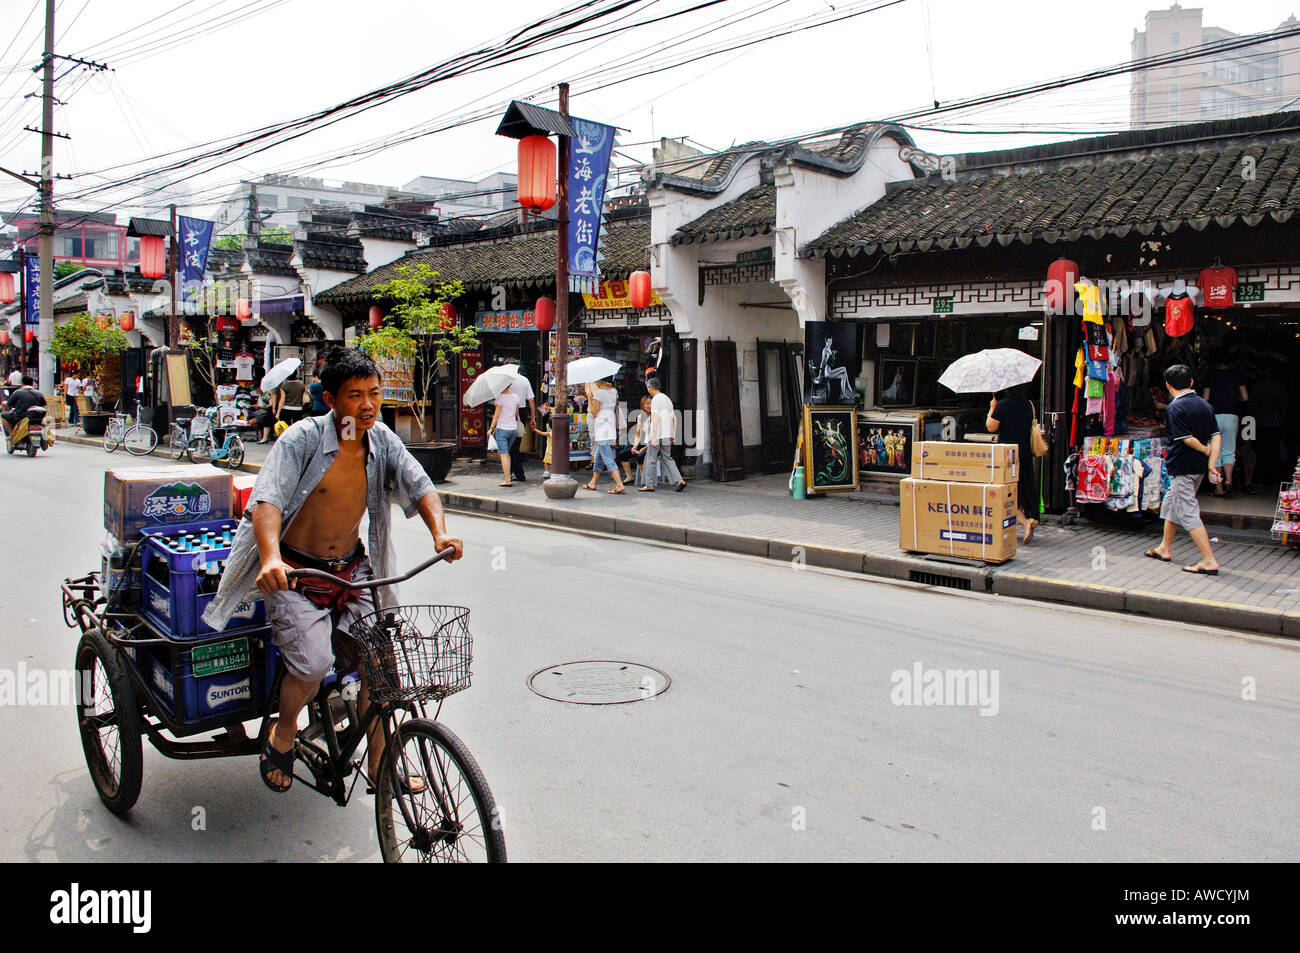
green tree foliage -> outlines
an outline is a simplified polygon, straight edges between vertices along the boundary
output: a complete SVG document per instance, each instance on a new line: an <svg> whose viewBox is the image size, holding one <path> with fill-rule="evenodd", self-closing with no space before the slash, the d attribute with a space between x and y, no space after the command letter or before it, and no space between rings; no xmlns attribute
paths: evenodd
<svg viewBox="0 0 1300 953"><path fill-rule="evenodd" d="M291 232L283 226L270 225L263 227L258 237L261 242L266 244L291 245L293 240ZM238 235L226 235L214 237L212 247L230 251L241 251L248 236L240 234Z"/></svg>
<svg viewBox="0 0 1300 953"><path fill-rule="evenodd" d="M60 261L55 264L54 269L54 278L56 281L82 270L87 267L77 262L69 261Z"/></svg>
<svg viewBox="0 0 1300 953"><path fill-rule="evenodd" d="M463 351L479 348L479 339L474 328L461 326L444 314L444 304L462 295L464 290L462 281L440 282L439 273L426 263L398 266L396 278L374 289L374 300L388 304L388 316L382 328L369 330L357 343L360 348L375 357L418 359L416 374L421 386L418 391L425 399L411 402L410 409L415 416L422 442L427 440L423 411L441 370Z"/></svg>
<svg viewBox="0 0 1300 953"><path fill-rule="evenodd" d="M103 356L119 353L128 349L130 345L126 335L117 324L110 320L102 328L99 319L89 314L75 316L56 327L49 346L50 352L62 361L91 367L96 377L101 376Z"/></svg>

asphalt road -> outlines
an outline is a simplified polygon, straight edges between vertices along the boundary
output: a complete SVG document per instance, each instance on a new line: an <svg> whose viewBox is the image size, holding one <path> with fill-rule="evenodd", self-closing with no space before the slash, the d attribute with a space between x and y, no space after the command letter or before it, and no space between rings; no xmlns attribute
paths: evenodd
<svg viewBox="0 0 1300 953"><path fill-rule="evenodd" d="M474 686L448 702L441 719L460 734L480 761L501 808L512 861L826 860L1157 861L1295 860L1300 854L1300 827L1292 818L1300 752L1300 644L1176 624L886 583L755 560L453 515L450 526L466 540L467 558L406 585L403 600L470 605L475 643ZM280 797L262 787L252 758L199 762L168 761L146 744L143 793L127 821L111 816L93 793L70 707L2 706L0 721L0 861L377 860L371 799L359 793L346 810L302 787ZM60 621L58 580L95 568L102 531L102 468L132 460L62 444L38 459L0 457L0 519L9 571L0 595L0 670L70 668L77 636ZM525 680L538 669L580 659L620 659L655 666L671 676L671 688L653 700L613 706L565 705L530 693ZM895 705L901 675L927 669L997 672L997 693L983 705ZM398 562L409 564L429 549L422 525L397 519ZM1243 699L1243 680L1254 680L1254 700ZM200 806L206 829L193 829Z"/></svg>

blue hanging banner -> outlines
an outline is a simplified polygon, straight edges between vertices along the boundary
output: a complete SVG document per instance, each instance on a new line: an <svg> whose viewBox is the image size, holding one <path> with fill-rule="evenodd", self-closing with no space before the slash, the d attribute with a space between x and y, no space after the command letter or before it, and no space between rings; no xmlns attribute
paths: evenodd
<svg viewBox="0 0 1300 953"><path fill-rule="evenodd" d="M24 260L24 291L26 298L26 306L25 323L31 325L39 325L39 319L40 260L38 256L27 255Z"/></svg>
<svg viewBox="0 0 1300 953"><path fill-rule="evenodd" d="M181 243L181 274L182 286L187 297L195 297L202 285L213 232L215 226L213 222L179 215L178 220Z"/></svg>
<svg viewBox="0 0 1300 953"><path fill-rule="evenodd" d="M571 117L570 124L578 136L570 140L568 173L569 205L569 259L570 291L597 294L599 285L598 248L609 164L614 144L616 127Z"/></svg>

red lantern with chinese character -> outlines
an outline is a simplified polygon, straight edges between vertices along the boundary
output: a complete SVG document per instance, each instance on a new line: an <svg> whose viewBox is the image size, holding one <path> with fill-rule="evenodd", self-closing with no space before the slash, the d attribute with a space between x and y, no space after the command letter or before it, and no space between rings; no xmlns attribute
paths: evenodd
<svg viewBox="0 0 1300 953"><path fill-rule="evenodd" d="M1046 309L1053 313L1066 313L1067 304L1073 300L1073 290L1079 275L1079 266L1071 260L1061 258L1052 263L1049 268L1044 290L1044 304Z"/></svg>
<svg viewBox="0 0 1300 953"><path fill-rule="evenodd" d="M250 319L252 315L251 306L251 302L245 298L238 298L236 304L236 315L239 321L246 321Z"/></svg>
<svg viewBox="0 0 1300 953"><path fill-rule="evenodd" d="M31 330L26 330L25 333L24 338L27 343L31 343L35 338L35 333Z"/></svg>
<svg viewBox="0 0 1300 953"><path fill-rule="evenodd" d="M372 329L378 329L383 325L384 315L382 309L376 305L372 305L369 309L369 327Z"/></svg>
<svg viewBox="0 0 1300 953"><path fill-rule="evenodd" d="M441 307L442 319L439 326L442 331L449 331L457 325L457 312L455 304L450 301L444 301Z"/></svg>
<svg viewBox="0 0 1300 953"><path fill-rule="evenodd" d="M535 325L539 331L549 331L555 326L555 301L548 297L542 297L535 302Z"/></svg>
<svg viewBox="0 0 1300 953"><path fill-rule="evenodd" d="M140 236L140 271L143 276L150 278L162 278L166 271L166 255L164 238L159 236Z"/></svg>
<svg viewBox="0 0 1300 953"><path fill-rule="evenodd" d="M15 287L13 275L7 272L0 272L0 304L7 304L12 303L15 299Z"/></svg>
<svg viewBox="0 0 1300 953"><path fill-rule="evenodd" d="M0 347L7 347L10 342L10 331L6 328L0 328Z"/></svg>
<svg viewBox="0 0 1300 953"><path fill-rule="evenodd" d="M123 332L131 332L134 328L134 317L132 313L128 312L123 315L118 323Z"/></svg>
<svg viewBox="0 0 1300 953"><path fill-rule="evenodd" d="M641 309L649 307L652 299L651 276L647 271L633 271L629 278L629 296L630 302L634 308Z"/></svg>
<svg viewBox="0 0 1300 953"><path fill-rule="evenodd" d="M546 136L529 136L520 139L518 149L518 175L517 192L519 204L535 213L540 213L554 206L556 199L556 145Z"/></svg>

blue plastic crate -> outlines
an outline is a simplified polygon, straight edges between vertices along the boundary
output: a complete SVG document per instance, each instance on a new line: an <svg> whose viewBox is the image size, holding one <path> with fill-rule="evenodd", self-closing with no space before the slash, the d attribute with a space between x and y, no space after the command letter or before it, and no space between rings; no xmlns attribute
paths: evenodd
<svg viewBox="0 0 1300 953"><path fill-rule="evenodd" d="M185 728L201 730L205 727L249 720L259 715L269 699L279 654L272 641L271 629L265 627L200 642L183 642L169 639L167 646L141 646L128 651L158 705L164 713ZM148 632L147 637L161 636L167 638L165 633Z"/></svg>
<svg viewBox="0 0 1300 953"><path fill-rule="evenodd" d="M258 627L265 624L265 604L260 599L239 605L224 630L215 630L202 621L202 615L215 595L215 591L202 591L210 585L204 569L208 562L224 560L229 557L231 547L222 543L226 530L232 538L239 521L228 519L221 519L174 526L145 528L142 533L146 538L141 557L141 613L168 636L180 639L202 638L220 631L226 632ZM217 544L203 552L188 551L178 542L184 535L210 533Z"/></svg>

